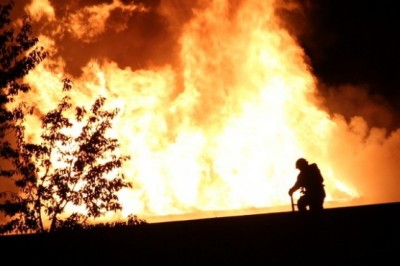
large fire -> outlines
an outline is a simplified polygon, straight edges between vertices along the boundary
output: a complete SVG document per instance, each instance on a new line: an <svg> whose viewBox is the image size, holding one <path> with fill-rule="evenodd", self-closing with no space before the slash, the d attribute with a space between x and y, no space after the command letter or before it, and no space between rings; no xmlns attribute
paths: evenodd
<svg viewBox="0 0 400 266"><path fill-rule="evenodd" d="M398 200L394 179L385 179L385 192L373 192L372 187L380 182L372 179L394 174L381 170L399 160L399 151L391 148L392 158L385 151L391 144L400 142L399 133L386 136L384 129L370 129L361 116L347 122L339 115L330 116L325 110L317 92L317 81L308 64L303 50L284 27L276 13L277 8L295 8L281 5L285 1L263 0L230 1L226 0L197 1L191 5L189 14L178 16L174 7L185 4L178 1L162 2L157 10L169 23L171 32L176 35L176 57L173 61L139 67L121 66L110 58L91 58L81 69L81 73L73 78L74 88L70 93L75 105L90 105L97 96L105 96L110 107L121 108L111 133L121 141L121 153L130 155L131 159L122 170L133 182L135 188L122 191L119 195L124 207L122 215L136 214L150 221L179 214L182 219L198 216L213 216L218 211L243 214L274 207L290 211L288 190L294 182L297 174L294 163L300 156L318 164L324 176L327 194L326 205L342 203L352 205L355 199L364 199L363 203ZM64 47L55 39L65 33L76 42L88 43L98 41L109 26L116 33L127 29L126 21L134 13L152 12L151 8L140 4L126 4L118 0L107 3L79 8L60 19L48 0L34 0L23 7L37 21L54 26L50 32L49 26L38 35L40 44L50 52L50 56L25 78L34 87L24 98L42 114L55 107L61 98L61 78L70 76L66 64L70 57L63 56ZM27 129L29 138L36 140L41 132L40 123L32 121ZM111 25L108 20L111 11L120 11L120 21ZM77 58L82 56L77 44L74 52ZM120 52L135 58L128 49ZM371 164L372 155L381 164Z"/></svg>

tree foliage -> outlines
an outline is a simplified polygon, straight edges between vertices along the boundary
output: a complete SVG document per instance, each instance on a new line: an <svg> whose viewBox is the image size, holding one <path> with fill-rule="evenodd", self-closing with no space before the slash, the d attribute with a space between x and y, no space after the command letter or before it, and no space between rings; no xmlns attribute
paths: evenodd
<svg viewBox="0 0 400 266"><path fill-rule="evenodd" d="M43 48L37 46L38 39L32 36L32 29L30 17L26 16L22 18L22 25L19 29L15 29L11 23L11 12L15 2L11 0L6 4L0 6L0 138L2 138L8 129L12 128L13 121L19 118L17 113L13 113L5 108L5 104L13 101L15 95L21 92L26 92L30 90L29 85L22 82L22 78L26 75L47 56L47 52Z"/></svg>
<svg viewBox="0 0 400 266"><path fill-rule="evenodd" d="M28 92L30 88L28 84L23 83L23 77L45 58L47 54L41 47L36 47L37 38L31 37L31 26L29 17L24 17L22 26L17 34L11 26L10 14L15 2L11 1L7 4L0 6L0 160L8 162L9 166L0 165L0 176L12 181L14 188L8 191L0 190L0 212L7 218L0 226L0 234L15 233L33 233L48 232L85 225L89 218L99 217L105 213L120 210L122 207L116 193L124 188L128 188L132 186L118 170L129 157L118 154L119 140L106 136L112 125L112 121L118 113L117 109L109 111L104 109L105 98L97 98L89 110L84 107L76 107L74 111L69 97L65 96L55 109L41 117L42 129L39 143L28 142L26 137L25 118L33 113L33 109L22 102L13 109L7 109L7 104L13 101L18 93ZM67 78L64 82L64 91L71 90L71 83ZM80 134L72 134L80 124ZM130 223L135 223L140 220L130 218ZM69 116L70 111L74 113L74 117ZM12 138L4 135L12 133Z"/></svg>
<svg viewBox="0 0 400 266"><path fill-rule="evenodd" d="M107 132L112 126L112 120L118 113L117 109L110 111L104 110L105 98L100 98L95 101L90 110L80 107L75 107L75 116L72 120L66 115L72 107L69 97L65 96L57 108L49 112L41 118L42 126L41 143L37 144L25 142L25 128L23 123L15 127L17 134L17 144L15 149L9 143L3 146L1 156L10 160L13 166L8 175L13 179L18 191L11 194L11 198L0 204L0 210L12 219L1 226L2 233L13 232L23 233L30 232L51 232L64 227L72 227L77 224L84 224L88 218L96 218L108 212L123 209L116 193L122 189L131 187L130 183L126 181L125 176L117 171L129 157L115 154L119 146L117 139L105 136ZM77 124L81 124L79 135L73 135ZM67 210L73 205L81 211ZM10 192L1 196L9 196ZM74 126L74 131L70 130Z"/></svg>

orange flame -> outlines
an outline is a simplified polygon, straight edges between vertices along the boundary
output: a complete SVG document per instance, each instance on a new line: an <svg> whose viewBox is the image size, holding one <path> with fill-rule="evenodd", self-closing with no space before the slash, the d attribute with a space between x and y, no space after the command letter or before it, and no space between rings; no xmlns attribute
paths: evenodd
<svg viewBox="0 0 400 266"><path fill-rule="evenodd" d="M184 218L202 214L212 215L214 211L236 211L240 213L251 213L260 208L288 206L289 201L287 191L294 182L297 174L293 163L301 156L318 163L324 175L327 193L327 202L349 201L364 195L346 175L355 171L343 161L360 151L355 145L353 152L340 150L349 139L355 143L360 143L360 137L354 131L369 131L361 118L355 118L349 126L339 115L331 117L324 111L316 92L316 81L306 61L304 52L296 41L280 23L275 11L278 2L271 0L261 1L255 0L237 1L235 6L225 0L199 2L192 15L179 33L179 64L166 64L161 67L135 70L129 67L122 68L111 60L90 60L82 69L82 74L73 80L75 89L70 94L75 105L91 104L97 96L105 96L110 107L118 107L122 110L116 121L111 134L120 140L122 153L131 155L131 161L121 170L136 184L132 190L124 190L119 195L124 206L123 217L132 213L146 218L180 214ZM52 56L26 77L26 81L33 85L33 89L25 99L36 106L41 114L56 106L60 98L61 77L67 75L64 60L61 56ZM88 34L83 23L78 27L70 27L76 37L88 42L104 31L105 24L91 23L87 25L93 34ZM55 55L58 51L50 35L40 35L40 42ZM31 122L27 132L34 141L40 133L39 123ZM129 8L115 0L106 9ZM128 11L145 12L148 9L136 9L132 7ZM103 13L96 13L96 21L107 15ZM53 16L50 7L43 11ZM377 129L374 135L381 140L380 133ZM94 9L86 9L86 14L92 14ZM83 18L78 14L72 14L73 18ZM397 135L394 141L400 141Z"/></svg>

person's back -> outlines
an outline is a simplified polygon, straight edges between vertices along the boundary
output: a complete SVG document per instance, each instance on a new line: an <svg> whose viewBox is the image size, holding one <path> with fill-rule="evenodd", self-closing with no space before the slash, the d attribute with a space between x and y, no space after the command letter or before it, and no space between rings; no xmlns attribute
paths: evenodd
<svg viewBox="0 0 400 266"><path fill-rule="evenodd" d="M301 173L301 175L304 175L304 183L303 185L305 190L310 193L321 193L324 189L323 182L323 178L318 167L314 162L313 164L309 164Z"/></svg>

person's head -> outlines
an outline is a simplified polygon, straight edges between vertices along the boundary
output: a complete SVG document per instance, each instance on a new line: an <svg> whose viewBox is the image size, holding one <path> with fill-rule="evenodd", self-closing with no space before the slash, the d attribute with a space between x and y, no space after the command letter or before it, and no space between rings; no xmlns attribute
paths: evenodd
<svg viewBox="0 0 400 266"><path fill-rule="evenodd" d="M299 158L296 162L295 167L296 165L296 168L300 170L300 171L304 169L304 168L308 166L308 162L307 160L303 158Z"/></svg>

